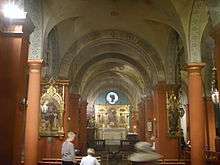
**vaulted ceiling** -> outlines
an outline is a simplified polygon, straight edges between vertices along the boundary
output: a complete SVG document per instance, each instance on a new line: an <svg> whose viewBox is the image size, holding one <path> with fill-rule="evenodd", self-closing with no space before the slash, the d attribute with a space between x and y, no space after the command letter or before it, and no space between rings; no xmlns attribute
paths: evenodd
<svg viewBox="0 0 220 165"><path fill-rule="evenodd" d="M116 89L122 91L129 98L131 102L137 102L144 96L150 94L153 86L159 81L165 81L172 84L175 79L175 68L178 51L181 49L186 49L187 32L189 27L188 24L193 2L192 0L97 0L93 1L87 0L64 0L60 1L48 0L43 1L44 17L44 26L43 30L45 39L47 55L55 69L57 70L56 75L61 78L66 78L71 80L71 88L72 92L81 94L85 98L90 101L97 97L98 94L104 90ZM186 57L186 52L181 55ZM183 57L182 63L185 62Z"/></svg>

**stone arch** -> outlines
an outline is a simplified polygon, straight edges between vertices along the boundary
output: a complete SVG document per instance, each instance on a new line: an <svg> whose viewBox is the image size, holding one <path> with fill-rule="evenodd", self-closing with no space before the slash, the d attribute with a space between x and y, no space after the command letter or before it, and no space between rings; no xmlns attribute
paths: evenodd
<svg viewBox="0 0 220 165"><path fill-rule="evenodd" d="M79 40L73 43L73 45L72 45L64 56L61 63L59 76L64 77L69 77L71 64L72 64L73 60L75 60L80 52L81 51L87 46L93 42L95 43L92 46L98 45L103 42L114 43L123 45L124 44L128 45L134 49L138 55L139 54L141 53L143 60L147 61L152 64L157 71L158 77L162 78L160 79L165 79L164 74L164 69L163 64L158 54L154 48L148 44L143 40L134 35L134 34L122 31L116 30L105 30L103 31L98 31L90 33L83 37Z"/></svg>
<svg viewBox="0 0 220 165"><path fill-rule="evenodd" d="M147 76L148 74L144 68L137 62L131 58L126 56L127 55L112 53L105 53L107 54L102 54L98 56L97 56L86 63L81 67L76 76L72 81L74 85L80 86L80 84L82 81L85 70L86 72L91 66L91 65L95 64L95 63L103 60L108 58L119 59L127 62L133 66L135 68L143 75ZM150 78L148 76L145 80L150 82ZM78 90L77 89L73 90L76 91L78 94Z"/></svg>
<svg viewBox="0 0 220 165"><path fill-rule="evenodd" d="M152 10L159 11L152 16L148 17L148 15L143 15L144 19L147 21L152 21L163 24L167 25L174 29L179 33L183 35L184 34L183 31L182 25L176 10L175 6L171 0L165 0L162 5L162 7L160 3L155 2L155 4L153 4L154 9ZM64 20L72 18L80 18L81 15L82 17L82 13L78 10L80 9L77 8L82 7L85 11L85 5L84 3L79 1L79 2L76 1L74 5L73 4L69 4L69 7L65 6L67 10L63 10L63 3L58 6L62 6L59 8L57 8L57 17L53 15L51 15L46 19L44 20L45 24L44 30L45 29L44 33L46 38L51 29ZM74 6L75 7L70 8L71 5ZM143 3L143 7L145 5L144 1ZM72 2L67 2L70 3Z"/></svg>
<svg viewBox="0 0 220 165"><path fill-rule="evenodd" d="M207 6L204 0L194 0L190 17L189 26L189 31L188 36L189 34L188 41L188 62L193 62L200 63L201 61L201 41L203 33L204 30L208 21L207 8Z"/></svg>
<svg viewBox="0 0 220 165"><path fill-rule="evenodd" d="M214 57L215 42L213 38L210 35L210 33L213 29L211 22L208 22L203 32L201 42L201 57L202 61L206 64L203 70L204 80L204 89L206 96L210 96L211 93L210 92L211 88L212 76L209 75L212 75L212 68L215 66Z"/></svg>

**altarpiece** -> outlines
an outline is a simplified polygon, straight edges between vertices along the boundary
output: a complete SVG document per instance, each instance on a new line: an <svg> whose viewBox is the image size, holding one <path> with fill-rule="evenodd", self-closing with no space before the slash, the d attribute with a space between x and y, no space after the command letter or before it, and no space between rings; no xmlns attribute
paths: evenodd
<svg viewBox="0 0 220 165"><path fill-rule="evenodd" d="M66 82L52 80L47 83L41 83L41 89L40 108L40 121L39 132L40 136L63 136L64 134L64 120L63 115L64 117L65 103L65 88Z"/></svg>

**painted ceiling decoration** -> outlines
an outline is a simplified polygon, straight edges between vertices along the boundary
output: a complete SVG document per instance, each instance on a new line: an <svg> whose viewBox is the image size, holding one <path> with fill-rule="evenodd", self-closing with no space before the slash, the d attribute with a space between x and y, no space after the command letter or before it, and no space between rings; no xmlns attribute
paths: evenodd
<svg viewBox="0 0 220 165"><path fill-rule="evenodd" d="M206 44L207 37L203 37L208 23L212 26L218 25L220 19L219 14L220 3L216 0L210 0L206 2L203 0L162 0L158 1L152 0L98 0L94 2L86 0L64 0L60 1L46 0L41 0L37 1L31 0L25 2L26 8L31 11L29 17L32 21L35 27L30 39L31 44L29 54L29 58L40 58L47 59L50 67L48 73L58 78L70 80L71 92L79 94L88 101L94 102L94 99L103 91L115 89L122 91L131 102L138 102L145 96L150 95L155 85L160 81L164 81L168 84L174 84L176 75L174 71L177 64L177 57L181 55L181 67L191 62L202 62L204 59L208 64L211 59L201 53ZM182 80L187 86L186 72L182 70Z"/></svg>

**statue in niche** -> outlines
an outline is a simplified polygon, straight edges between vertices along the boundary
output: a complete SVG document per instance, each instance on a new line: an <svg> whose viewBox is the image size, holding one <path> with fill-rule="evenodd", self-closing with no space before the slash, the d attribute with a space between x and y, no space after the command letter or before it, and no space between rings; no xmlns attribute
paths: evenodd
<svg viewBox="0 0 220 165"><path fill-rule="evenodd" d="M101 114L98 114L97 117L97 124L96 122L97 126L101 126Z"/></svg>
<svg viewBox="0 0 220 165"><path fill-rule="evenodd" d="M105 127L105 121L104 114L100 114L100 121L99 122L100 126Z"/></svg>
<svg viewBox="0 0 220 165"><path fill-rule="evenodd" d="M102 113L100 119L100 124L104 124L104 115Z"/></svg>
<svg viewBox="0 0 220 165"><path fill-rule="evenodd" d="M117 127L117 122L118 124L117 120L116 111L115 109L108 109L107 114L108 119L107 117L108 121L108 126L113 127Z"/></svg>
<svg viewBox="0 0 220 165"><path fill-rule="evenodd" d="M121 113L120 112L119 119L119 127L126 127L126 125L125 116Z"/></svg>

